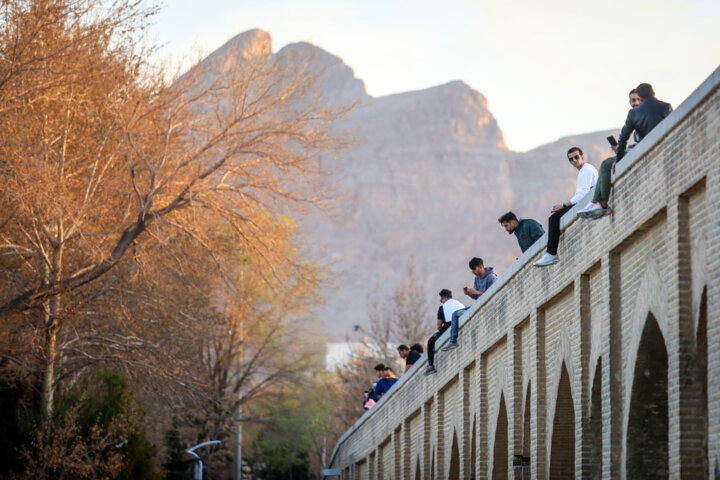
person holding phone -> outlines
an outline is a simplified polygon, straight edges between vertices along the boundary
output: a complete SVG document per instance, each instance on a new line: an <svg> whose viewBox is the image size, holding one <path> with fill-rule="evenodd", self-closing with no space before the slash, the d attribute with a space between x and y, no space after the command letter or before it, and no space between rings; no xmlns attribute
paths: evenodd
<svg viewBox="0 0 720 480"><path fill-rule="evenodd" d="M618 142L612 136L607 138L617 157L611 157L603 161L600 167L598 180L595 190L593 201L577 213L577 217L592 220L596 220L612 214L612 209L608 204L611 186L611 177L615 170L615 165L625 155L627 141L631 133L633 133L636 144L643 138L672 111L672 107L668 104L655 99L651 84L644 83L630 91L629 98L631 109L629 113Z"/></svg>

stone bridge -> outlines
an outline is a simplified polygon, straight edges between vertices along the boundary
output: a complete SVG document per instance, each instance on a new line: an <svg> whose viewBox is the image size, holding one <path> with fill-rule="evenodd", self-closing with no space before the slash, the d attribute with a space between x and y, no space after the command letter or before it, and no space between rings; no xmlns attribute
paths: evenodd
<svg viewBox="0 0 720 480"><path fill-rule="evenodd" d="M340 470L342 479L609 478L720 478L720 381L707 381L720 373L720 67L695 92L623 159L614 175L613 216L594 222L575 220L575 213L587 200L565 215L557 265L541 269L531 266L545 249L545 237L524 253L472 307L460 329L460 348L438 354L436 375L423 376L425 357L339 440L327 467Z"/></svg>

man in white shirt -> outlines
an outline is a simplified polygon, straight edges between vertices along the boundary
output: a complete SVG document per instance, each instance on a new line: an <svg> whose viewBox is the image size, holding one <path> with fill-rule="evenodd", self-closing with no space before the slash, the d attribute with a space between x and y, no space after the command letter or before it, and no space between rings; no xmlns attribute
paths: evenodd
<svg viewBox="0 0 720 480"><path fill-rule="evenodd" d="M586 195L596 184L598 177L598 172L595 167L585 161L583 151L578 147L573 147L568 150L567 155L568 160L575 168L579 170L576 190L574 196L568 201L553 206L549 220L547 250L541 259L534 263L535 266L542 267L558 263L559 259L557 255L557 250L559 242L560 230L560 218Z"/></svg>
<svg viewBox="0 0 720 480"><path fill-rule="evenodd" d="M452 324L448 319L452 319L454 313L458 310L465 307L462 303L452 298L452 292L447 289L443 289L439 292L441 305L437 313L437 324L438 330L429 338L427 343L428 365L424 375L429 375L437 372L434 366L435 344L440 337Z"/></svg>

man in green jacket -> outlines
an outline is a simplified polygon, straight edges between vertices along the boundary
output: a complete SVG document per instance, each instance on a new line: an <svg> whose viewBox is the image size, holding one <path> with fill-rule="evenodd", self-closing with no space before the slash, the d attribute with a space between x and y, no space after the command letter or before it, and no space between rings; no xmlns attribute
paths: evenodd
<svg viewBox="0 0 720 480"><path fill-rule="evenodd" d="M500 217L498 221L509 234L515 234L522 252L524 252L540 238L545 234L544 230L538 222L532 219L518 219L514 213L510 211Z"/></svg>

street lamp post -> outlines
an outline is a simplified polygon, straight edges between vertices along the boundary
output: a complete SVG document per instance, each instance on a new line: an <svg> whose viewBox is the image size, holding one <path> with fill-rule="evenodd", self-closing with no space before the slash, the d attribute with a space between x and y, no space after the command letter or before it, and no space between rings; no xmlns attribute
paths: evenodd
<svg viewBox="0 0 720 480"><path fill-rule="evenodd" d="M196 460L194 471L194 480L202 480L203 463L199 455L195 453L195 450L205 446L218 444L223 443L219 440L213 440L198 444L194 446L187 450L187 452L194 456Z"/></svg>

